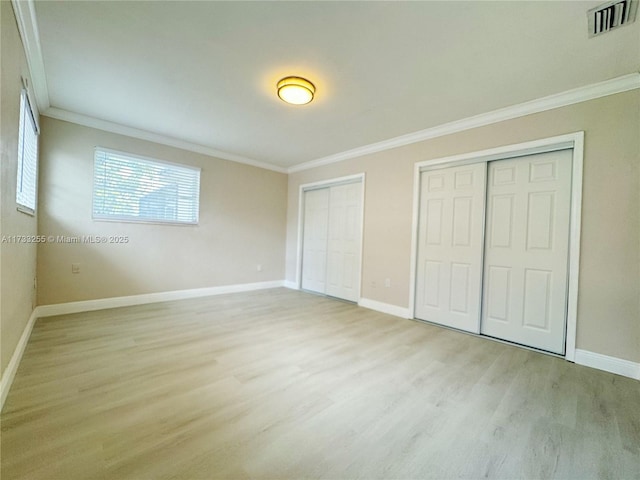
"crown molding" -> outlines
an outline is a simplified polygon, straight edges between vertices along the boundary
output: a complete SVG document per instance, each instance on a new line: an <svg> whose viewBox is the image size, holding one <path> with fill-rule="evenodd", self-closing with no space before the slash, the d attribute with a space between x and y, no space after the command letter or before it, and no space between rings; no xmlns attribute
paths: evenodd
<svg viewBox="0 0 640 480"><path fill-rule="evenodd" d="M627 75L563 92L538 99L451 122L427 129L360 147L286 168L221 151L209 147L95 118L52 107L40 114L53 118L175 147L190 151L283 173L293 173L339 162L459 132L583 102L640 88L640 72Z"/></svg>
<svg viewBox="0 0 640 480"><path fill-rule="evenodd" d="M80 125L140 139L218 158L282 173L287 173L286 168L248 158L175 138L127 126L103 120L57 108L51 107L40 114L48 117Z"/></svg>
<svg viewBox="0 0 640 480"><path fill-rule="evenodd" d="M27 63L31 78L33 92L39 112L43 112L49 108L50 103L45 71L43 58L34 4L33 0L12 0L12 4L22 42L24 47Z"/></svg>
<svg viewBox="0 0 640 480"><path fill-rule="evenodd" d="M306 162L290 167L286 172L293 173L335 163L354 158L391 149L435 138L524 116L554 109L595 99L640 88L640 73L636 72L616 78L574 89L515 105L444 124L434 127L356 148L318 159Z"/></svg>
<svg viewBox="0 0 640 480"><path fill-rule="evenodd" d="M289 167L282 167L178 139L51 107L35 11L34 0L11 0L24 48L31 77L33 91L40 114L62 120L179 148L186 150L282 173L291 173L306 170L443 136L516 118L640 88L640 73L636 72L608 80L485 113L363 146Z"/></svg>
<svg viewBox="0 0 640 480"><path fill-rule="evenodd" d="M223 159L287 174L287 169L282 167L259 161L178 139L87 116L57 108L51 107L41 46L35 10L34 0L11 0L25 52L32 83L32 87L39 113L45 116L111 132L154 142Z"/></svg>

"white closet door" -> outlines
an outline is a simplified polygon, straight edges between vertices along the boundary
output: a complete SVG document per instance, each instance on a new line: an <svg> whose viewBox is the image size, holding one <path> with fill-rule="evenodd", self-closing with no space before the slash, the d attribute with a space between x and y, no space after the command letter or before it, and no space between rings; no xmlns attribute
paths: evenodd
<svg viewBox="0 0 640 480"><path fill-rule="evenodd" d="M328 247L327 278L326 294L332 296L356 302L359 296L360 272L361 224L361 202L362 182L330 187L329 210L329 224Z"/></svg>
<svg viewBox="0 0 640 480"><path fill-rule="evenodd" d="M483 240L486 164L479 163L471 165L422 172L419 218L418 258L415 314L417 318L468 331L479 333Z"/></svg>
<svg viewBox="0 0 640 480"><path fill-rule="evenodd" d="M567 271L570 215L571 165L572 154L570 149L513 159L491 162L488 169L487 220L485 250L483 309L481 330L483 334L560 354L564 353L567 291Z"/></svg>
<svg viewBox="0 0 640 480"><path fill-rule="evenodd" d="M329 207L329 188L306 191L304 195L303 253L302 258L302 288L313 292L326 293L327 240Z"/></svg>

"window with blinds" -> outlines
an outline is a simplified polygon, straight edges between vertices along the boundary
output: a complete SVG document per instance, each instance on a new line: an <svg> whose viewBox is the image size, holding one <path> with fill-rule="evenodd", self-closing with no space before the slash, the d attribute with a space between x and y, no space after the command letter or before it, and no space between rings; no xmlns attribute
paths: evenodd
<svg viewBox="0 0 640 480"><path fill-rule="evenodd" d="M95 151L94 164L93 207L93 219L102 220L181 224L198 224L199 213L200 168L164 162L97 147Z"/></svg>
<svg viewBox="0 0 640 480"><path fill-rule="evenodd" d="M19 210L32 215L35 213L37 200L38 145L38 130L34 115L32 111L26 90L23 90L21 96L18 141L18 161L16 195L16 202Z"/></svg>

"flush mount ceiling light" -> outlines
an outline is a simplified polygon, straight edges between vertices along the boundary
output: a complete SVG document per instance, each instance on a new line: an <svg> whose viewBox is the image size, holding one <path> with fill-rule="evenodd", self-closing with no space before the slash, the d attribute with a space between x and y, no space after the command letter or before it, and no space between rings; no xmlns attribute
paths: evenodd
<svg viewBox="0 0 640 480"><path fill-rule="evenodd" d="M277 91L280 98L287 103L297 105L303 105L312 101L315 93L315 86L309 81L303 78L294 76L290 76L282 79L277 83Z"/></svg>

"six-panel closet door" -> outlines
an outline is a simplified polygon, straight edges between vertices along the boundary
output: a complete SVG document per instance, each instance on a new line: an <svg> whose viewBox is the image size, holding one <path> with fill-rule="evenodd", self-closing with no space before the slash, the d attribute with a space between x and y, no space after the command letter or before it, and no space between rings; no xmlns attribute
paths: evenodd
<svg viewBox="0 0 640 480"><path fill-rule="evenodd" d="M484 265L484 285L482 323L481 333L487 335L560 354L564 354L566 322L572 151L564 150L489 163L487 193L487 218Z"/></svg>
<svg viewBox="0 0 640 480"><path fill-rule="evenodd" d="M507 159L425 171L421 173L416 276L415 318L485 335L560 354L564 353L566 327L572 150L561 150Z"/></svg>
<svg viewBox="0 0 640 480"><path fill-rule="evenodd" d="M486 163L477 164L426 171L421 174L421 181L416 288L416 318L475 333L479 333L482 268L484 210L486 175Z"/></svg>
<svg viewBox="0 0 640 480"><path fill-rule="evenodd" d="M354 182L305 191L304 196L303 248L302 255L302 289L356 302L359 298L362 207L361 203L362 189L362 182Z"/></svg>
<svg viewBox="0 0 640 480"><path fill-rule="evenodd" d="M358 302L360 278L361 218L361 194L362 182L330 187L328 243L327 278L326 294L332 296L355 302Z"/></svg>

